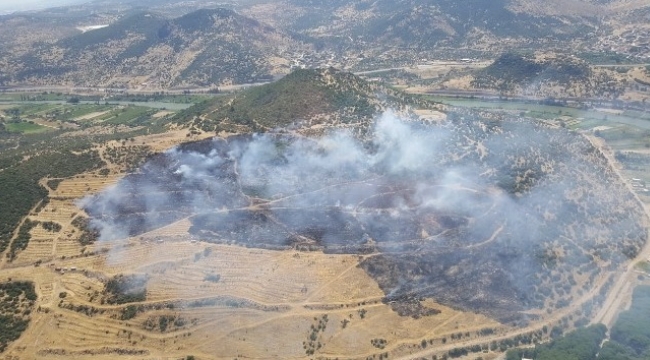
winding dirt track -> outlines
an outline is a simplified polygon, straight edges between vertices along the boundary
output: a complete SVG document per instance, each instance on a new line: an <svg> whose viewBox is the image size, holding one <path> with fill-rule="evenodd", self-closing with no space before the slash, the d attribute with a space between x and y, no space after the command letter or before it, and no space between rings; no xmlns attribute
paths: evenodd
<svg viewBox="0 0 650 360"><path fill-rule="evenodd" d="M616 280L611 289L603 306L591 323L602 323L611 328L621 307L631 299L631 288L634 281L635 274L634 267L641 261L648 259L650 256L650 241L647 241L644 247L639 253L636 258L629 263L624 273ZM586 135L585 136L592 145L600 151L607 160L612 168L619 177L626 185L638 203L643 209L646 215L650 218L650 212L648 208L631 186L625 179L620 170L616 161L602 140Z"/></svg>

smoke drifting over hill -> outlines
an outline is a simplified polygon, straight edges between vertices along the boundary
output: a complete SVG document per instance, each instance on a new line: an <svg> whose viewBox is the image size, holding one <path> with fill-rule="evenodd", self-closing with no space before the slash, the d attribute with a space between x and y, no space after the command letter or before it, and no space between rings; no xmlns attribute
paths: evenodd
<svg viewBox="0 0 650 360"><path fill-rule="evenodd" d="M137 235L187 217L193 223L190 232L202 241L281 250L292 249L365 254L360 266L376 279L392 303L401 314L415 316L425 315L417 300L429 296L443 303L489 314L504 321L519 318L518 311L553 304L560 308L578 287L571 269L580 268L592 283L600 270L596 260L605 260L614 267L636 253L645 240L636 202L609 169L603 157L584 138L559 129L516 121L499 123L483 119L454 117L452 122L437 126L399 119L387 112L374 124L365 139L359 139L342 130L317 139L275 134L242 136L185 144L154 157L137 173L128 176L112 188L81 203L104 241Z"/></svg>

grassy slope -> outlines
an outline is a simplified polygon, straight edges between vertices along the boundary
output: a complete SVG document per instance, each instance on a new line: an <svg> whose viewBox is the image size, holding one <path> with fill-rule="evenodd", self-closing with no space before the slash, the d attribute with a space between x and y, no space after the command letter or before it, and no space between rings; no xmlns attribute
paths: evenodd
<svg viewBox="0 0 650 360"><path fill-rule="evenodd" d="M185 125L201 114L208 114L196 124L205 130L213 130L224 121L233 124L244 125L255 131L289 125L297 121L309 119L318 114L330 114L347 108L351 117L369 117L376 113L378 107L371 102L374 97L374 89L370 84L351 74L331 69L325 70L296 70L277 82L249 89L232 98L215 98L180 113L173 121Z"/></svg>

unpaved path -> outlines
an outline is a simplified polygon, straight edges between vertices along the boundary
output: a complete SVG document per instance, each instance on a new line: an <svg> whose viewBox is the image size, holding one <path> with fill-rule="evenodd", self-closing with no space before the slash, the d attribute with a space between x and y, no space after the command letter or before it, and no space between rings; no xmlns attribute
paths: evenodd
<svg viewBox="0 0 650 360"><path fill-rule="evenodd" d="M636 265L641 261L646 260L650 255L650 242L646 241L644 248L640 251L636 258L629 263L625 271L614 283L601 309L591 322L594 323L602 323L611 328L621 307L630 299L631 292L630 287L633 282L636 275L634 270ZM603 140L587 135L585 135L592 145L598 149L606 159L613 170L625 185L644 211L646 215L650 218L650 213L646 205L641 200L638 195L627 181L621 172L617 162L609 150Z"/></svg>

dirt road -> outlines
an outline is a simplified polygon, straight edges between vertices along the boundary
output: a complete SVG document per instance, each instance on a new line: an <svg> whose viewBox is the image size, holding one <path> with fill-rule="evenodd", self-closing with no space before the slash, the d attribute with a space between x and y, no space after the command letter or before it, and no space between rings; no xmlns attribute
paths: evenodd
<svg viewBox="0 0 650 360"><path fill-rule="evenodd" d="M630 300L632 287L636 274L634 270L636 265L641 261L648 259L650 256L650 245L647 241L645 245L636 258L629 263L623 275L618 278L613 285L602 308L594 318L591 323L603 323L609 328L612 326L620 309ZM642 201L620 171L616 161L603 140L587 135L584 136L598 149L608 161L611 167L619 177L626 185L646 214L650 219L650 213L647 206Z"/></svg>

